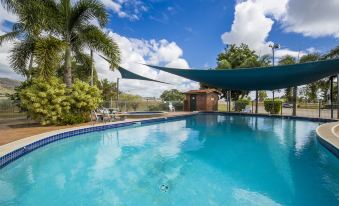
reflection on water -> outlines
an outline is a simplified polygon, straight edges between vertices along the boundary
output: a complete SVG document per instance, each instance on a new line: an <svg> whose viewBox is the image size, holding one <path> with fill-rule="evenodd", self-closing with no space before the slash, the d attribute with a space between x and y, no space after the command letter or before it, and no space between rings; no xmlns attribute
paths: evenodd
<svg viewBox="0 0 339 206"><path fill-rule="evenodd" d="M310 122L260 117L209 115L199 115L180 120L163 123L109 130L87 134L54 143L35 151L0 170L0 205L171 205L230 205L337 205L339 198L339 164L337 159L317 143L314 132L317 124Z"/></svg>

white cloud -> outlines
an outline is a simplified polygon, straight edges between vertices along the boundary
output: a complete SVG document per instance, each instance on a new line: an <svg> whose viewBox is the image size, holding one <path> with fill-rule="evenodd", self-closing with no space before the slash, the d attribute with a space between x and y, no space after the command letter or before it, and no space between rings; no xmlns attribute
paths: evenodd
<svg viewBox="0 0 339 206"><path fill-rule="evenodd" d="M162 65L170 67L175 67L185 69L190 68L186 60L182 58L183 52L181 48L174 42L170 42L166 40L162 40L158 41L154 40L143 40L132 38L128 38L109 31L109 35L118 43L121 53L121 66L135 73L151 78L174 84L172 85L162 84L158 83L138 80L134 80L122 79L120 82L120 87L123 91L144 96L158 96L165 90L175 88L184 91L191 89L195 89L199 87L198 83L164 72L160 72L143 65L141 64L149 64ZM108 63L106 62L97 55L95 59L96 63L96 68L100 78L107 78L114 82L120 76L119 72L115 71L114 72L110 71Z"/></svg>
<svg viewBox="0 0 339 206"><path fill-rule="evenodd" d="M246 43L259 54L268 54L272 52L268 46L271 42L267 40L268 37L274 23L279 22L284 30L288 32L293 32L300 33L306 36L318 37L321 36L330 36L339 37L339 0L326 0L322 1L316 0L248 0L244 1L238 1L238 2L235 8L234 20L230 31L221 35L222 41L226 44L235 44ZM293 51L287 48L284 48L277 52L277 57L288 54L295 56L298 56L298 51ZM303 52L300 53L302 56Z"/></svg>
<svg viewBox="0 0 339 206"><path fill-rule="evenodd" d="M115 13L120 17L123 18L127 18L132 21L134 20L138 20L143 12L145 12L149 9L142 3L144 2L137 0L101 0L101 1L107 8Z"/></svg>
<svg viewBox="0 0 339 206"><path fill-rule="evenodd" d="M287 10L282 22L286 31L291 32L301 33L305 36L315 37L326 36L334 36L335 38L339 38L339 0L290 0L287 4Z"/></svg>
<svg viewBox="0 0 339 206"><path fill-rule="evenodd" d="M8 54L13 45L13 42L4 42L0 47L0 76L3 77L11 78L16 79L22 79L23 77L17 74L10 68L8 58ZM1 5L0 8L0 35L2 35L11 30L7 27L5 25L6 22L10 22L12 23L16 21L17 21L17 16L11 13L6 11Z"/></svg>

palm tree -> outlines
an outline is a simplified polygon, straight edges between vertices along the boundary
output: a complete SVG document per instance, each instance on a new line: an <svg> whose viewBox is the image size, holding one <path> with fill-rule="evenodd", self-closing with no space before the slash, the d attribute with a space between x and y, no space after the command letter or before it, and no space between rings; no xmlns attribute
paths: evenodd
<svg viewBox="0 0 339 206"><path fill-rule="evenodd" d="M60 36L65 45L64 58L64 81L68 87L72 87L72 56L80 60L81 62L81 56L84 56L83 51L86 47L98 52L102 53L110 59L111 68L115 68L119 64L120 58L119 48L115 42L97 26L90 24L90 21L97 21L102 28L107 23L108 15L103 4L97 0L80 0L72 5L71 0L66 0L54 1L50 0L47 5L48 6L49 16L47 25L50 25L50 30L58 36Z"/></svg>
<svg viewBox="0 0 339 206"><path fill-rule="evenodd" d="M14 71L22 75L27 77L28 80L32 74L33 63L34 49L37 42L40 37L41 30L44 20L45 12L36 12L37 8L41 8L43 4L43 0L28 1L1 0L1 4L9 11L14 13L19 17L19 21L13 24L12 31L9 32L0 36L0 46L5 42L9 42L18 39L22 40L21 41L14 43L14 47L10 51L10 64Z"/></svg>

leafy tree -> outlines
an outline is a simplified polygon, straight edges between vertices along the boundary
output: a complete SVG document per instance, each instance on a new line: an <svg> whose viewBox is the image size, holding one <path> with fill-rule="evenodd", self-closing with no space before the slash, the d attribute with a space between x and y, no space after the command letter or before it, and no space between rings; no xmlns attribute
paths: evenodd
<svg viewBox="0 0 339 206"><path fill-rule="evenodd" d="M261 90L260 90L258 94L259 101L262 102L268 97L267 93L265 92L267 91Z"/></svg>
<svg viewBox="0 0 339 206"><path fill-rule="evenodd" d="M271 65L271 61L272 57L269 55L264 55L260 57L259 60L261 67L267 67Z"/></svg>
<svg viewBox="0 0 339 206"><path fill-rule="evenodd" d="M326 80L321 80L311 83L307 85L306 86L306 91L305 93L309 102L316 102L317 100L317 92L319 91L320 87L322 81L328 82L330 80L326 79L328 80L324 79ZM300 59L300 63L305 63L319 60L321 57L321 55L317 53L312 53L304 55ZM325 89L326 91L327 91L327 89Z"/></svg>
<svg viewBox="0 0 339 206"><path fill-rule="evenodd" d="M110 101L111 99L115 100L117 96L117 86L115 82L109 82L108 79L104 79L100 81L99 87L102 91L102 94L104 101Z"/></svg>
<svg viewBox="0 0 339 206"><path fill-rule="evenodd" d="M339 58L339 46L336 46L336 47L330 50L330 52L329 52L322 57L322 59L332 59Z"/></svg>
<svg viewBox="0 0 339 206"><path fill-rule="evenodd" d="M287 65L296 64L296 59L292 56L290 55L286 55L284 56L280 59L278 63L280 64L278 65ZM291 87L284 89L284 96L287 100L288 102L292 102L293 100L293 94L292 87Z"/></svg>
<svg viewBox="0 0 339 206"><path fill-rule="evenodd" d="M242 44L239 46L232 44L225 48L224 52L220 53L217 58L217 68L215 69L232 69L248 67L248 68L261 66L261 65L258 60L258 56L255 53L255 51L249 49L248 45L244 44ZM249 91L236 90L232 90L231 93L231 97L233 100L237 100L243 98L249 94ZM225 98L227 95L227 90L223 89L219 89L219 90L222 94L222 98ZM201 86L208 87L208 85L207 85L203 85Z"/></svg>
<svg viewBox="0 0 339 206"><path fill-rule="evenodd" d="M244 44L239 45L241 46L235 46L237 45L233 44L225 48L224 52L220 53L217 58L217 62L221 62L222 60L226 60L231 64L231 68L237 68L241 66L248 58L255 57L257 58L257 56L254 51L249 48L248 45Z"/></svg>
<svg viewBox="0 0 339 206"><path fill-rule="evenodd" d="M225 59L219 61L218 60L216 69L218 70L223 69L230 69L231 67L231 65L229 61Z"/></svg>
<svg viewBox="0 0 339 206"><path fill-rule="evenodd" d="M184 100L184 96L181 92L176 89L170 89L172 90L167 90L162 93L160 97L163 101L182 101Z"/></svg>

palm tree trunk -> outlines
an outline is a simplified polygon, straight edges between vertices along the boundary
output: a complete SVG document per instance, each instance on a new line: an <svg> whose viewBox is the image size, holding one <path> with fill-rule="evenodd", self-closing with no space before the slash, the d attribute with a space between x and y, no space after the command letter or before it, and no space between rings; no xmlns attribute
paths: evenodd
<svg viewBox="0 0 339 206"><path fill-rule="evenodd" d="M33 57L34 59L33 54L31 54L30 59L29 65L26 75L27 76L27 80L30 80L31 78L32 73L33 61Z"/></svg>
<svg viewBox="0 0 339 206"><path fill-rule="evenodd" d="M71 62L71 50L70 45L67 45L67 47L65 53L65 66L64 77L64 81L67 87L70 88L72 85L72 79Z"/></svg>

